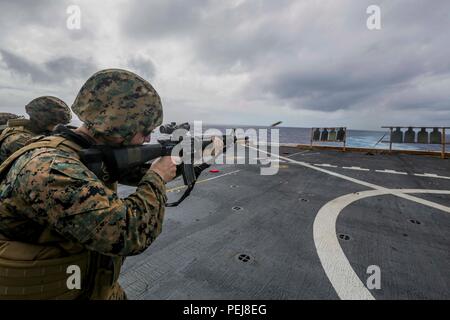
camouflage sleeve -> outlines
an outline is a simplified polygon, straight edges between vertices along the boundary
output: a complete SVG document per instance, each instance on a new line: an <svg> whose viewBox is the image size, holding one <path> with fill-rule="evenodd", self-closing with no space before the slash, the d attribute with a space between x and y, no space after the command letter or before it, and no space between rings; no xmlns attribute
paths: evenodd
<svg viewBox="0 0 450 320"><path fill-rule="evenodd" d="M136 192L123 199L118 198L117 193L108 188L77 159L65 153L57 151L56 156L54 150L39 155L31 160L22 171L17 180L19 191L33 210L28 211L28 216L39 223L53 228L65 238L82 244L88 249L108 255L128 256L137 254L145 250L155 239L161 231L164 214L166 198L164 181L155 172L150 171L143 177L138 186Z"/></svg>
<svg viewBox="0 0 450 320"><path fill-rule="evenodd" d="M13 153L23 147L32 137L30 134L23 132L19 132L12 134L6 138L5 139L1 144L0 149L0 163L7 159L12 153Z"/></svg>

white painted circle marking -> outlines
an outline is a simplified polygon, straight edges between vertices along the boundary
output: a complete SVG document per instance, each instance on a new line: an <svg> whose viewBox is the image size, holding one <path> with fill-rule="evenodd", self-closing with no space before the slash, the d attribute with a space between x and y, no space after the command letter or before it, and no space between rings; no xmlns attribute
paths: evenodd
<svg viewBox="0 0 450 320"><path fill-rule="evenodd" d="M313 236L318 255L326 274L339 297L345 300L371 300L375 299L368 289L364 285L352 268L341 247L336 232L336 222L339 215L342 210L349 205L358 200L370 197L391 194L397 195L401 193L406 196L406 193L450 194L450 191L446 190L403 189L387 190L372 190L349 194L337 198L324 205L319 211L315 219L313 227ZM412 197L409 200L430 206L430 202L416 197ZM435 208L440 209L450 213L450 208L436 204Z"/></svg>

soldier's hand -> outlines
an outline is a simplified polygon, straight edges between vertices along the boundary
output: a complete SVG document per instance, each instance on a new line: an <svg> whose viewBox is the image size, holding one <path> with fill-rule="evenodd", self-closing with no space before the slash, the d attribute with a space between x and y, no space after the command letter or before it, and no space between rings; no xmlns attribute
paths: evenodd
<svg viewBox="0 0 450 320"><path fill-rule="evenodd" d="M170 156L164 156L166 157L161 157L155 160L152 164L150 168L150 170L152 170L158 174L165 182L168 182L174 179L176 175L176 159Z"/></svg>

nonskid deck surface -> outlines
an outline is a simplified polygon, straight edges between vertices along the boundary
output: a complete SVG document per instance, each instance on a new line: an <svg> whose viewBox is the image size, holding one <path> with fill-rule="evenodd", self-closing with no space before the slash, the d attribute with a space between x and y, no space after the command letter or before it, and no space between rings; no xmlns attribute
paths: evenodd
<svg viewBox="0 0 450 320"><path fill-rule="evenodd" d="M203 174L191 196L178 207L167 209L162 234L143 254L127 258L119 280L130 299L450 299L450 161L430 157L405 155L369 155L362 153L344 153L337 151L311 151L282 147L280 151L279 173L272 176L259 175L261 164L215 166L220 172ZM180 197L179 180L168 184L169 198ZM380 289L368 289L374 280L373 266L379 269ZM120 187L121 196L131 192L133 188Z"/></svg>

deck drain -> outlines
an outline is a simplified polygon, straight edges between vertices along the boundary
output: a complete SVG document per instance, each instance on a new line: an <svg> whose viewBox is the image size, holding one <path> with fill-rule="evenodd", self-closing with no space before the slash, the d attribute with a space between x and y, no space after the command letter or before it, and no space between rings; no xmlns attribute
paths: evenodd
<svg viewBox="0 0 450 320"><path fill-rule="evenodd" d="M420 225L422 223L420 221L413 219L411 219L408 221L414 224Z"/></svg>
<svg viewBox="0 0 450 320"><path fill-rule="evenodd" d="M310 200L303 198L298 199L302 202L307 202Z"/></svg>
<svg viewBox="0 0 450 320"><path fill-rule="evenodd" d="M348 241L349 239L350 241L350 237L347 235L343 234L339 234L339 238L342 240Z"/></svg>
<svg viewBox="0 0 450 320"><path fill-rule="evenodd" d="M236 257L238 261L240 261L244 263L247 263L252 261L253 259L250 255L246 254L238 254Z"/></svg>
<svg viewBox="0 0 450 320"><path fill-rule="evenodd" d="M232 210L237 211L239 211L243 209L242 207L236 206L232 208Z"/></svg>

